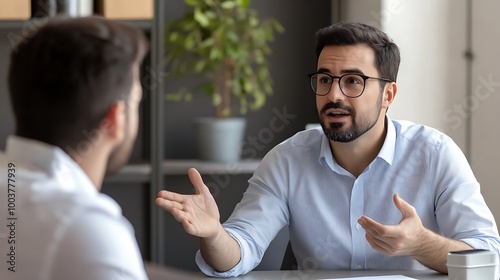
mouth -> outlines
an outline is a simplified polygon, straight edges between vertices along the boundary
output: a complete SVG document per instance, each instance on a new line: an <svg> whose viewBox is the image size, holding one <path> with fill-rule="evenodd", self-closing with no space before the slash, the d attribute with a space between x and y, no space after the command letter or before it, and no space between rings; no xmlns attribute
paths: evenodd
<svg viewBox="0 0 500 280"><path fill-rule="evenodd" d="M350 113L342 110L328 110L325 112L326 118L327 118L329 122L342 122L347 120L351 115Z"/></svg>

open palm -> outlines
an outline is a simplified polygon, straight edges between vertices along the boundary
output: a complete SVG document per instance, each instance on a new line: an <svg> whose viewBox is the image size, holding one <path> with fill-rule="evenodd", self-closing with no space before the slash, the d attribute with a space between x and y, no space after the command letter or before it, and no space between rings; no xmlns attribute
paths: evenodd
<svg viewBox="0 0 500 280"><path fill-rule="evenodd" d="M156 204L172 214L175 219L182 224L186 232L197 237L212 237L216 235L220 225L220 214L216 203L207 186L204 184L200 174L196 169L192 168L188 170L189 178L197 193L189 195L184 195L164 190L160 191L156 200Z"/></svg>

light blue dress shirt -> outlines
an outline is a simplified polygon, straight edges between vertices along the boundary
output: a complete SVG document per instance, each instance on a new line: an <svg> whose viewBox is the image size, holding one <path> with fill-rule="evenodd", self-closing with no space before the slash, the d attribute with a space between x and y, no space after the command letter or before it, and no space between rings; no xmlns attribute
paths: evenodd
<svg viewBox="0 0 500 280"><path fill-rule="evenodd" d="M389 269L418 270L427 268L411 257L391 257L375 251L365 239L365 230L356 222L361 216L365 215L385 225L397 225L401 219L401 214L394 204L392 198L395 193L415 207L424 227L449 238L463 241L474 248L488 249L500 253L500 239L495 221L480 192L480 187L462 151L448 136L434 129L409 122L387 119L387 135L379 154L357 178L337 164L332 155L328 140L320 127L300 132L275 147L267 154L249 182L249 186L242 199L224 226L228 233L239 243L241 250L241 261L228 272L218 273L205 263L198 251L196 258L197 264L204 273L211 276L228 277L247 273L257 266L271 241L284 226L288 226L292 247L300 269Z"/></svg>

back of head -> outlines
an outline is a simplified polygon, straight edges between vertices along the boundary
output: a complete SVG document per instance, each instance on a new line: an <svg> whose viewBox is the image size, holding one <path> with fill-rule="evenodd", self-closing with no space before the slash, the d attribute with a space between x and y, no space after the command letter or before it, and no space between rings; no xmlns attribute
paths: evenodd
<svg viewBox="0 0 500 280"><path fill-rule="evenodd" d="M133 65L141 62L147 49L147 41L142 32L133 27L99 17L68 18L57 17L51 19L44 25L18 42L11 52L8 79L9 90L16 123L16 135L37 140L66 149L67 146L74 146L86 136L82 132L97 128L112 104L118 100L127 100L133 81Z"/></svg>
<svg viewBox="0 0 500 280"><path fill-rule="evenodd" d="M376 67L381 78L388 79L395 82L397 77L400 61L400 54L399 49L395 43L383 32L376 28L362 23L341 22L321 29L316 34L316 55L318 57L325 46L333 45L344 46L360 44L366 44L374 50L376 59Z"/></svg>

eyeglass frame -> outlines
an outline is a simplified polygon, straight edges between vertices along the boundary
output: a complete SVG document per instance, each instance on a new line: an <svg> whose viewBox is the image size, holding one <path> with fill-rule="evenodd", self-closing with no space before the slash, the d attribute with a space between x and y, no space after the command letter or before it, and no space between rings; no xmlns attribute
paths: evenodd
<svg viewBox="0 0 500 280"><path fill-rule="evenodd" d="M334 76L329 74L325 72L317 72L308 74L310 80L310 84L311 88L315 94L315 95L320 96L324 96L328 95L331 90L332 84L333 86L333 80L338 78L338 82L339 88L343 95L349 98L357 98L361 96L363 94L366 87L366 80L371 79L379 80L391 83L393 82L392 80L384 78L373 77L364 75L359 73L346 73L340 76ZM363 89L359 95L355 96L349 96L345 94L340 83L341 79L345 76L347 76L348 75L356 75L362 78L363 80ZM312 83L312 77L318 74L323 74L328 76L332 78L332 82L328 91L324 94L318 94L314 89Z"/></svg>

